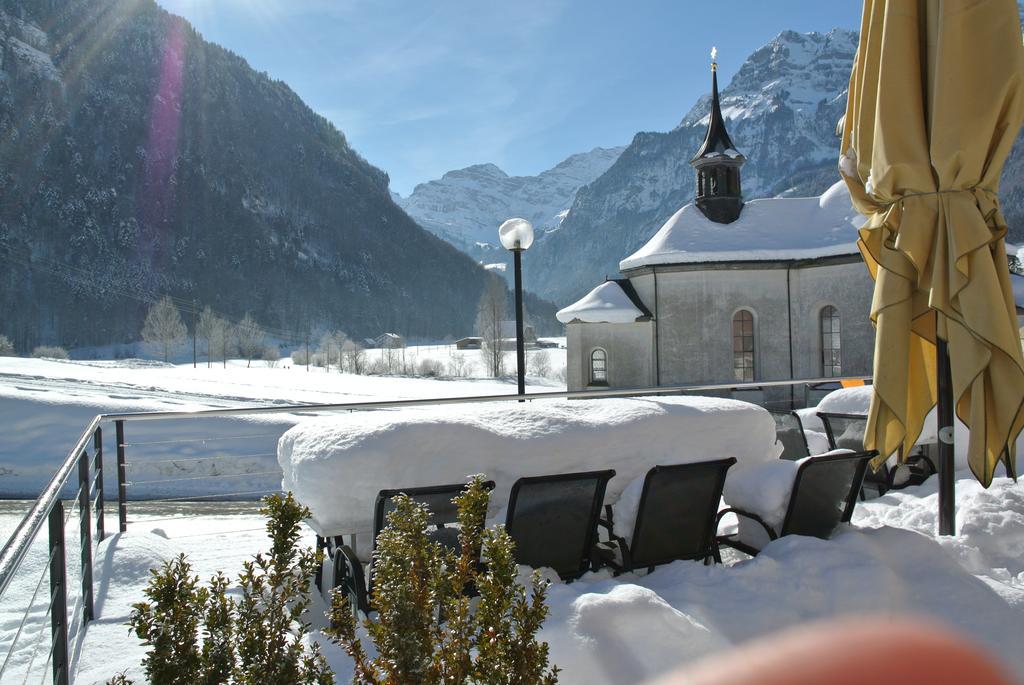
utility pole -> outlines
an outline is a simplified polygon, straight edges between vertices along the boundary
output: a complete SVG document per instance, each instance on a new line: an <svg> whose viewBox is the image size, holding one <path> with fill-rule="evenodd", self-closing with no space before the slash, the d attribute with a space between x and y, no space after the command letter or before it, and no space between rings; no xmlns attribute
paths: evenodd
<svg viewBox="0 0 1024 685"><path fill-rule="evenodd" d="M197 337L196 316L196 301L193 297L192 304L192 326L193 348L193 365L194 369L197 368L197 343L196 341Z"/></svg>

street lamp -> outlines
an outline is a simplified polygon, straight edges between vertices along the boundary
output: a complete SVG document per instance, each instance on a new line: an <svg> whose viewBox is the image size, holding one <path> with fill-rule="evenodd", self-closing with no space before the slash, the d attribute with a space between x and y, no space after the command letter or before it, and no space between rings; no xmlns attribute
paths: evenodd
<svg viewBox="0 0 1024 685"><path fill-rule="evenodd" d="M528 249L532 245L534 238L533 227L529 221L519 218L513 218L503 222L499 228L499 238L502 245L505 249L512 251L514 258L514 275L516 318L516 339L517 361L518 393L521 396L525 394L525 348L524 344L522 284L521 265L521 253Z"/></svg>

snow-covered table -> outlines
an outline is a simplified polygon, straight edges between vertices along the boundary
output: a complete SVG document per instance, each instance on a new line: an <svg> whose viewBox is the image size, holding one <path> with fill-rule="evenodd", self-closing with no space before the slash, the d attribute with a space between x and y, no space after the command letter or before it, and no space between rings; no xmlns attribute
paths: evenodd
<svg viewBox="0 0 1024 685"><path fill-rule="evenodd" d="M732 472L778 458L782 447L775 442L775 422L766 410L742 401L701 397L650 397L590 400L544 400L522 403L483 403L361 412L306 421L285 432L278 444L278 459L283 471L283 488L312 510L312 526L323 535L358 534L369 540L375 496L382 489L455 483L479 472L496 482L490 515L494 516L506 505L511 486L519 477L612 468L618 473L608 485L607 502L614 502L631 483L642 478L652 466L736 457ZM369 548L360 541L360 551Z"/></svg>

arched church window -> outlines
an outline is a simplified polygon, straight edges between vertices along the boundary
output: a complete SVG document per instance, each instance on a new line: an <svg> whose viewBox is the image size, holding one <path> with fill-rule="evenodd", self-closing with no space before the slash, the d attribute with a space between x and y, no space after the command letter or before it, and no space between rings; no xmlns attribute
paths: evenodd
<svg viewBox="0 0 1024 685"><path fill-rule="evenodd" d="M820 312L820 323L822 358L822 377L838 377L842 375L841 352L841 319L837 308L830 306L824 306Z"/></svg>
<svg viewBox="0 0 1024 685"><path fill-rule="evenodd" d="M607 354L605 350L599 348L592 351L590 359L590 380L591 384L607 384Z"/></svg>
<svg viewBox="0 0 1024 685"><path fill-rule="evenodd" d="M753 382L755 378L755 368L754 361L755 351L754 320L752 312L741 308L734 316L732 323L733 345L733 358L734 380L741 382Z"/></svg>
<svg viewBox="0 0 1024 685"><path fill-rule="evenodd" d="M708 194L714 196L718 194L719 180L719 171L716 169L709 174L710 180L710 186Z"/></svg>

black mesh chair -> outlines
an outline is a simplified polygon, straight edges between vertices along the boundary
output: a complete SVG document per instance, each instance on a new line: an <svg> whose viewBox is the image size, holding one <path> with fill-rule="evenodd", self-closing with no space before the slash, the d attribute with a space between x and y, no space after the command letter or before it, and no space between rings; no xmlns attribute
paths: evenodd
<svg viewBox="0 0 1024 685"><path fill-rule="evenodd" d="M678 560L720 561L715 543L717 514L727 471L736 461L735 457L721 460L666 466L656 466L649 470L644 481L630 544L612 532L610 542L600 545L601 561L619 573L645 567L650 571L656 566ZM612 507L606 506L607 520L601 524L613 532ZM616 561L616 551L621 562Z"/></svg>
<svg viewBox="0 0 1024 685"><path fill-rule="evenodd" d="M387 514L395 510L394 498L399 494L405 494L416 503L426 505L430 513L428 521L428 537L450 549L459 551L459 530L456 525L458 518L458 509L452 500L466 489L467 483L383 490L379 492L375 503L373 539L375 545L377 537L386 525ZM369 594L372 589L372 561L369 570L369 582L360 561L351 547L342 543L340 537L322 538L318 536L318 548L326 549L328 557L332 559L333 575L333 587L344 586L352 607L365 613L369 613ZM487 480L483 486L488 490L493 490L495 483Z"/></svg>
<svg viewBox="0 0 1024 685"><path fill-rule="evenodd" d="M511 489L505 528L515 544L515 556L518 563L536 568L547 567L553 569L564 580L572 580L597 566L596 531L607 483L615 474L614 470L599 471L520 478Z"/></svg>
<svg viewBox="0 0 1024 685"><path fill-rule="evenodd" d="M771 541L785 535L802 535L828 539L840 523L850 522L868 463L878 453L861 451L854 453L831 454L811 457L799 465L794 481L786 514L778 530L774 530L757 514L734 508L722 510L716 517L716 530L723 516L731 513L754 521L763 527ZM719 536L716 542L755 556L759 550L738 540L738 536Z"/></svg>
<svg viewBox="0 0 1024 685"><path fill-rule="evenodd" d="M905 465L909 472L908 477L900 483L896 483L897 469L890 469L887 464L882 464L877 471L869 468L865 476L864 485L860 493L861 499L866 499L866 489L873 489L879 497L891 489L901 489L908 486L921 484L930 476L937 472L933 463L923 452L909 456ZM863 415L822 412L818 412L818 416L822 420L831 449L848 449L859 451L864 449L864 438L867 422L867 416Z"/></svg>
<svg viewBox="0 0 1024 685"><path fill-rule="evenodd" d="M776 427L776 438L783 446L783 451L779 458L790 460L795 460L810 456L810 451L799 415L791 411L770 411L775 421Z"/></svg>

